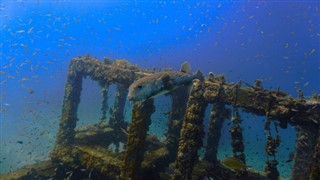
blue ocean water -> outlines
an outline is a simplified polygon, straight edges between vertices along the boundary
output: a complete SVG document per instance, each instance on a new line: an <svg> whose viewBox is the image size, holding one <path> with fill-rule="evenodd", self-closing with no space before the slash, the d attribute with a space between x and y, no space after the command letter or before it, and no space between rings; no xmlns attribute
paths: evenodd
<svg viewBox="0 0 320 180"><path fill-rule="evenodd" d="M43 1L3 0L0 7L1 17L1 95L1 124L0 174L22 166L47 159L54 145L61 109L68 65L71 58L88 54L99 59L106 57L114 59L125 59L144 68L173 68L178 71L182 62L189 61L193 70L199 69L205 74L212 72L225 75L227 82L236 82L240 79L251 83L256 79L261 79L265 89L280 89L297 98L297 90L301 88L306 97L320 92L320 38L319 1L185 1ZM101 99L97 84L87 79L84 83L82 98L79 110L79 125L98 121ZM247 144L246 153L255 155L248 155L248 164L255 165L262 171L265 161L263 124L262 120L244 134ZM288 152L294 149L295 130L291 127L281 131L282 142L278 157L283 160L279 166L281 176L286 177L290 176L290 163L282 163L286 160ZM164 112L168 111L169 100L161 96L155 101L163 104L153 116L153 121L149 132L156 134L161 138L165 132L166 124ZM229 128L224 126L219 153L220 159L231 155ZM245 127L263 118L242 113ZM130 105L128 105L127 114L127 121L130 116ZM256 142L257 136L263 140ZM112 102L112 93L109 98Z"/></svg>

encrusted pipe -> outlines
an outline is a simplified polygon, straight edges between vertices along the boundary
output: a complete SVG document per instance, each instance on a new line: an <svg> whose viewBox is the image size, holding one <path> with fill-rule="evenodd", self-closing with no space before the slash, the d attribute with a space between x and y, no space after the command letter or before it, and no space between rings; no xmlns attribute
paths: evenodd
<svg viewBox="0 0 320 180"><path fill-rule="evenodd" d="M317 132L320 126L316 126L308 124L309 125L300 125L299 128L297 135L297 138L295 146L296 148L294 160L294 164L292 170L291 180L297 180L304 179L310 175L310 171L312 162L312 159L313 149L316 143L317 137Z"/></svg>
<svg viewBox="0 0 320 180"><path fill-rule="evenodd" d="M102 103L101 108L102 114L101 121L105 121L106 119L106 115L108 107L107 100L108 102L108 96L109 84L107 83L100 83L101 89L102 99Z"/></svg>
<svg viewBox="0 0 320 180"><path fill-rule="evenodd" d="M82 87L82 75L80 72L76 71L77 67L75 66L77 65L76 61L71 61L70 66L68 71L67 80L65 88L65 93L62 108L62 114L60 119L58 135L57 136L57 146L61 145L63 146L68 145L73 143L75 133L74 129L76 126L76 121L78 120L77 116L77 112L78 106L80 102L80 98Z"/></svg>
<svg viewBox="0 0 320 180"><path fill-rule="evenodd" d="M264 169L264 173L265 172L267 177L271 180L275 180L279 179L280 174L277 168L278 162L276 159L276 155L277 149L280 145L280 138L277 125L274 121L274 119L271 119L269 116L269 112L266 116L266 120L264 126L264 130L266 134L267 140L265 147L265 149L267 156L266 165ZM273 138L271 134L271 127L270 129L271 122L273 122L275 126L276 136L276 138ZM269 156L273 157L273 160L269 160Z"/></svg>
<svg viewBox="0 0 320 180"><path fill-rule="evenodd" d="M242 121L242 120L239 113L237 108L235 106L234 111L232 117L232 121L233 127L230 128L229 131L231 135L231 143L233 154L233 156L240 160L244 163L246 163L244 151L243 134L242 132L243 130L240 125Z"/></svg>
<svg viewBox="0 0 320 180"><path fill-rule="evenodd" d="M128 93L128 86L120 84L118 84L116 89L115 98L114 104L112 108L111 115L109 122L110 126L114 129L119 129L123 123L124 121L123 115L126 101L126 97Z"/></svg>
<svg viewBox="0 0 320 180"><path fill-rule="evenodd" d="M176 158L176 154L178 147L180 132L182 125L183 120L187 104L188 96L188 89L184 86L182 86L172 92L172 102L169 120L168 125L168 129L166 135L166 146L168 150L169 153L168 158L169 162L168 163L172 162Z"/></svg>
<svg viewBox="0 0 320 180"><path fill-rule="evenodd" d="M153 99L149 99L148 101L135 103L133 106L132 115L132 120L129 127L127 144L125 154L124 165L121 171L121 179L127 179L136 180L141 179L141 164L143 160L145 149L146 137L149 126L151 122L151 114L156 110L153 103Z"/></svg>
<svg viewBox="0 0 320 180"><path fill-rule="evenodd" d="M318 126L319 131L318 129L317 141L315 147L313 151L313 159L312 163L313 163L311 166L311 170L310 179L320 179L320 127Z"/></svg>
<svg viewBox="0 0 320 180"><path fill-rule="evenodd" d="M204 87L204 83L197 79L193 81L193 85L189 97L186 112L185 118L182 125L181 134L179 142L179 146L176 160L175 165L175 169L173 179L179 180L184 179L191 179L191 174L194 166L198 159L198 155L197 153L198 149L202 146L202 141L204 133L203 130L203 121L204 113L208 103L203 96Z"/></svg>
<svg viewBox="0 0 320 180"><path fill-rule="evenodd" d="M212 109L210 115L209 122L210 120L209 125L208 136L207 145L204 158L210 162L215 163L217 162L217 155L219 142L221 135L221 131L223 124L225 116L225 113L228 111L225 109L225 105L218 102L213 104Z"/></svg>

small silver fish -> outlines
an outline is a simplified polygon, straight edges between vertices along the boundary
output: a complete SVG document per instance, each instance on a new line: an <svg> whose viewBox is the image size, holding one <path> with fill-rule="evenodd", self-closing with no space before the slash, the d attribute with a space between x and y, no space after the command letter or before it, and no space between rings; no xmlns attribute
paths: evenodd
<svg viewBox="0 0 320 180"><path fill-rule="evenodd" d="M184 62L181 67L180 72L160 72L152 74L153 75L146 76L132 83L129 88L128 99L131 103L138 102L142 102L150 98L153 98L163 94L165 94L183 85L187 85L191 83L195 79L204 79L203 75L199 70L194 74L189 73L191 68L189 62Z"/></svg>

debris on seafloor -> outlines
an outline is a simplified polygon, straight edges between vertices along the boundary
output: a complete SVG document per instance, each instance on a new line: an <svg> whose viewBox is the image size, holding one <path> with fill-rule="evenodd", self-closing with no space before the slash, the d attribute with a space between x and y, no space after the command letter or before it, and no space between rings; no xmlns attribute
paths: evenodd
<svg viewBox="0 0 320 180"><path fill-rule="evenodd" d="M280 144L280 137L277 128L287 129L288 124L298 129L294 158L291 179L320 179L320 103L318 95L306 100L301 91L298 99L290 97L286 93L279 90L267 90L263 88L260 80L255 81L253 85L243 81L236 83L227 83L223 75L209 74L208 78L194 79L191 88L185 86L169 89L172 102L169 114L168 129L165 135L165 141L160 141L157 137L147 133L151 122L150 117L157 107L152 98L146 100L133 103L131 123L123 119L129 86L145 76L156 74L154 70L143 69L124 60L113 60L106 58L102 62L88 56L75 58L70 61L65 89L65 93L55 147L50 154L50 160L23 167L12 172L0 175L0 179L130 179L134 180L143 179L275 179L282 178L277 169L278 162L275 155ZM241 123L246 120L238 114L240 109L247 112L266 117L264 128L267 135L265 150L269 157L266 161L265 172L261 173L247 167L244 154L243 131L248 130L240 127ZM99 123L76 128L78 118L77 111L80 101L83 78L88 76L99 83L102 93L101 118ZM232 124L230 131L233 156L221 161L217 157L222 126L229 119ZM213 105L210 113L207 145L203 146L204 129L203 120L208 103ZM107 107L109 84L117 84L113 107ZM275 125L277 131L275 137L269 133L271 123ZM197 152L201 148L205 149L204 157L200 159ZM112 109L109 117L105 116L108 109ZM116 146L114 151L109 149L110 144ZM171 70L166 70L166 74L175 73ZM120 144L125 144L124 148L120 148ZM233 106L231 110L226 106ZM160 93L161 89L154 93Z"/></svg>

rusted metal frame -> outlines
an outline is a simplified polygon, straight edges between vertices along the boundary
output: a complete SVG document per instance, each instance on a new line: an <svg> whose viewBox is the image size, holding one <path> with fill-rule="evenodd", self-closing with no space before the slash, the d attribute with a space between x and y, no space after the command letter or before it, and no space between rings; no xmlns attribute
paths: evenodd
<svg viewBox="0 0 320 180"><path fill-rule="evenodd" d="M305 101L301 99L297 99L286 97L286 94L280 91L269 91L261 89L239 88L239 92L237 96L237 102L234 102L235 99L233 97L234 90L238 86L230 84L224 84L222 93L218 93L219 89L218 83L217 81L211 82L206 81L207 87L205 92L205 96L208 101L213 101L212 99L220 96L223 103L230 104L243 108L245 111L257 114L258 115L268 115L270 118L279 120L280 124L279 124L281 128L286 128L288 122L294 125L304 125L315 126L319 129L319 112L319 104L315 103L312 105L310 105ZM310 147L299 148L301 142L297 143L297 149L302 149L299 151L304 151L304 148L308 148L307 152L310 154L306 154L300 156L308 155L309 158L300 158L302 159L310 159L310 155L312 152L312 148L315 143L307 142L302 143L302 144L306 143ZM309 134L308 139L311 134L315 135L315 131L307 133ZM315 147L313 153L315 158L317 151ZM297 180L302 178L302 176L298 176ZM308 173L304 173L305 178ZM302 134L300 137L304 137ZM313 167L317 167L315 164ZM298 162L295 164L299 164Z"/></svg>
<svg viewBox="0 0 320 180"><path fill-rule="evenodd" d="M278 90L255 89L251 88L241 87L238 88L237 102L234 102L234 98L233 94L235 87L236 89L237 84L224 84L222 92L218 94L219 88L219 82L216 81L212 82L206 81L206 89L204 95L209 102L213 102L215 97L219 96L223 104L238 106L236 107L241 107L244 111L264 116L268 113L268 117L278 120L281 128L286 128L288 122L293 125L299 125L307 123L310 124L320 124L320 119L311 118L315 114L319 114L320 110L320 103L314 103L314 105L308 105L307 101L296 98L288 97L286 93Z"/></svg>
<svg viewBox="0 0 320 180"><path fill-rule="evenodd" d="M60 128L58 134L57 140L57 144L71 144L74 134L74 130L72 130L76 127L77 115L77 109L80 102L80 98L82 87L82 81L83 77L90 76L92 79L101 83L110 83L129 84L134 81L135 76L134 72L129 70L117 68L113 68L109 65L104 64L104 63L94 59L86 57L79 57L71 60L70 63L67 78L67 82L65 88L65 95L63 105L63 110L62 115L60 121Z"/></svg>
<svg viewBox="0 0 320 180"><path fill-rule="evenodd" d="M96 61L82 60L86 58L75 58L70 61L70 63L68 71L67 80L65 87L65 93L62 108L62 114L60 120L59 129L57 137L56 147L59 147L61 145L69 145L73 143L74 139L75 132L74 128L76 127L76 122L78 119L77 115L77 111L80 101L82 86L83 77L90 74L84 70L89 69L94 69L92 68L86 68L91 66L85 63L94 62ZM90 63L93 64L95 63Z"/></svg>
<svg viewBox="0 0 320 180"><path fill-rule="evenodd" d="M223 75L216 75L212 73L209 73L209 77L207 81L205 81L206 86L205 87L204 96L207 102L212 103L212 108L210 113L209 122L208 136L206 149L204 159L205 159L215 164L217 161L217 155L219 142L221 135L221 131L223 124L224 119L226 118L230 118L230 111L229 111L225 108L225 104L221 98L222 97L223 97L225 92L224 91L225 79Z"/></svg>
<svg viewBox="0 0 320 180"><path fill-rule="evenodd" d="M95 59L79 57L80 58L76 58L72 59L75 68L78 72L82 72L84 76L84 77L88 76L92 79L99 82L109 83L110 84L115 83L124 84L124 85L132 83L136 77L142 77L145 75L137 74L136 74L138 70L133 70L121 68L119 67L106 64Z"/></svg>
<svg viewBox="0 0 320 180"><path fill-rule="evenodd" d="M197 79L193 81L193 85L190 92L186 112L185 118L182 125L181 134L179 142L179 146L175 163L175 169L173 179L191 179L191 176L194 165L198 162L198 154L197 152L202 145L203 135L204 137L203 124L203 119L206 107L207 107L208 103L203 96L204 87L204 83Z"/></svg>
<svg viewBox="0 0 320 180"><path fill-rule="evenodd" d="M87 75L91 76L94 80L110 82L118 82L123 83L133 80L132 71L128 71L119 69L112 70L112 72L107 71L109 67L96 61L89 60L85 60L78 58L80 59L74 59L70 64L66 86L63 108L57 140L57 145L67 145L73 143L75 125L77 118L76 114L79 103L82 83L82 77ZM315 124L319 124L319 118L310 118L319 112L319 105L311 106L307 106L305 101L302 99L287 98L285 93L278 91L268 91L263 89L239 88L239 96L235 105L241 107L245 110L260 115L266 115L267 112L269 117L277 117L281 124L283 122L283 127L286 127L287 122L296 125L314 126ZM230 95L233 91L234 85L227 84L223 86L223 93L219 95L225 104L232 104L233 100ZM319 157L317 150L319 142L317 142L316 148L308 147L308 149L312 149L310 154L313 153L315 158ZM205 91L203 96L210 95L206 97L207 101L212 100L212 92ZM215 89L215 87L211 87L211 91L220 91L220 89ZM91 68L86 68L84 64L89 64ZM206 82L206 88L212 84ZM268 104L270 108L269 112L266 111ZM298 137L304 138L303 133ZM307 147L300 147L302 150ZM186 178L191 177L186 174ZM312 131L306 133L312 134ZM302 131L307 131L307 128ZM315 144L316 140L315 139L313 144ZM317 127L319 130L319 126L315 126ZM316 164L314 160L312 162ZM187 148L178 148L183 149Z"/></svg>
<svg viewBox="0 0 320 180"><path fill-rule="evenodd" d="M75 132L74 128L76 127L76 121L78 120L77 115L77 111L80 101L80 97L82 88L82 84L83 74L80 72L76 70L75 61L71 61L70 64L68 72L66 85L65 88L65 93L62 108L62 114L60 119L59 128L58 134L57 137L56 147L69 145L73 143L74 139Z"/></svg>

